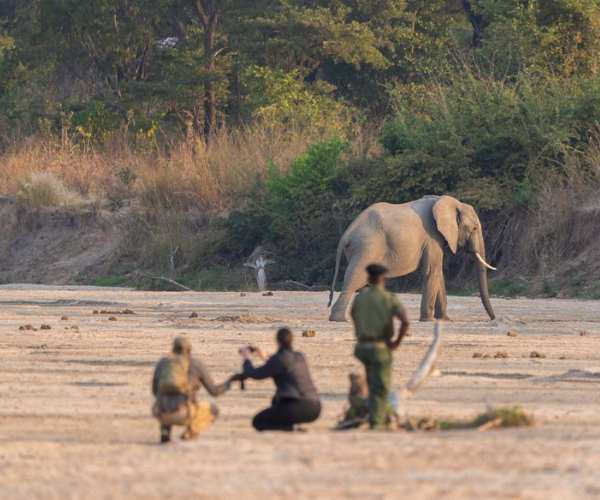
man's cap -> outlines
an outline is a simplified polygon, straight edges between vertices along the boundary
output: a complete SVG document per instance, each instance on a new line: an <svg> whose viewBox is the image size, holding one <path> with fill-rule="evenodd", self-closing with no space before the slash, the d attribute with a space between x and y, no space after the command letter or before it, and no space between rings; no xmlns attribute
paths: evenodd
<svg viewBox="0 0 600 500"><path fill-rule="evenodd" d="M173 352L178 353L187 354L191 353L192 347L191 342L187 338L182 336L179 336L174 339L172 348Z"/></svg>
<svg viewBox="0 0 600 500"><path fill-rule="evenodd" d="M382 265L374 263L367 266L366 270L369 275L370 276L374 277L378 277L387 273L388 269Z"/></svg>

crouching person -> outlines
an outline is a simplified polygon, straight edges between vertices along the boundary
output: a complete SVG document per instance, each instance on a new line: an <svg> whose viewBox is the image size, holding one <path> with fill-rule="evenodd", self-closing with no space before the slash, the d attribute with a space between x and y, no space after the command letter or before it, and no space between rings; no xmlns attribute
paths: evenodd
<svg viewBox="0 0 600 500"><path fill-rule="evenodd" d="M214 397L221 395L230 388L230 380L220 385L215 385L205 366L197 359L191 358L191 343L185 337L176 337L173 343L171 355L162 358L155 368L152 385L152 391L156 399L152 411L154 417L160 422L160 439L162 443L170 442L172 426L177 425L186 427L181 437L186 440L195 438L203 430L213 423L218 415L218 410L216 405L206 402L197 402L196 394L202 385Z"/></svg>
<svg viewBox="0 0 600 500"><path fill-rule="evenodd" d="M259 380L268 378L272 378L277 388L270 407L258 413L253 420L253 427L259 431L275 430L280 431L294 431L294 425L313 422L320 416L321 406L318 394L310 375L306 360L303 354L293 350L293 334L288 328L282 328L277 331L276 339L278 350L262 366L254 367L250 358L253 353L264 360L262 352L256 347L245 347L239 350L244 360L242 377Z"/></svg>

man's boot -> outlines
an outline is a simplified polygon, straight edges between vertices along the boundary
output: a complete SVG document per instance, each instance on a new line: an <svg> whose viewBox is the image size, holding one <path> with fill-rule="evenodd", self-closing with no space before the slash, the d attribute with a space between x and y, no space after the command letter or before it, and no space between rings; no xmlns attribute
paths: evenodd
<svg viewBox="0 0 600 500"><path fill-rule="evenodd" d="M170 442L171 438L171 426L165 425L161 425L160 430L160 442L162 443L166 443Z"/></svg>

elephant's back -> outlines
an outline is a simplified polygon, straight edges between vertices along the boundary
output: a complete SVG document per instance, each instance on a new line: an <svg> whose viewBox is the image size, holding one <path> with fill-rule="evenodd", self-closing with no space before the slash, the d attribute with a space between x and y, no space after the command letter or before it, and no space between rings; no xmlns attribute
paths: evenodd
<svg viewBox="0 0 600 500"><path fill-rule="evenodd" d="M385 202L381 202L372 205L364 211L367 219L372 225L376 225L383 229L391 225L406 224L417 224L421 221L417 210L414 210L413 203L415 202L411 202L400 204L394 204Z"/></svg>
<svg viewBox="0 0 600 500"><path fill-rule="evenodd" d="M406 225L419 226L423 224L418 213L411 207L412 203L395 204L384 202L379 202L370 206L361 212L347 229L346 236L357 236L357 234L362 232L369 233L373 231L388 231L392 228Z"/></svg>

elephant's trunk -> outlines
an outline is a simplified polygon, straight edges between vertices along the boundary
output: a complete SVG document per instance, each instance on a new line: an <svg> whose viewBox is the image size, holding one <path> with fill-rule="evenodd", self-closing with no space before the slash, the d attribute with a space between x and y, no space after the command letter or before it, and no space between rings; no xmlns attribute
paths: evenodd
<svg viewBox="0 0 600 500"><path fill-rule="evenodd" d="M495 315L490 300L487 276L487 269L495 270L496 269L487 263L486 258L485 246L482 232L478 231L473 241L473 248L477 263L480 294L481 301L487 313L491 320L495 320Z"/></svg>

